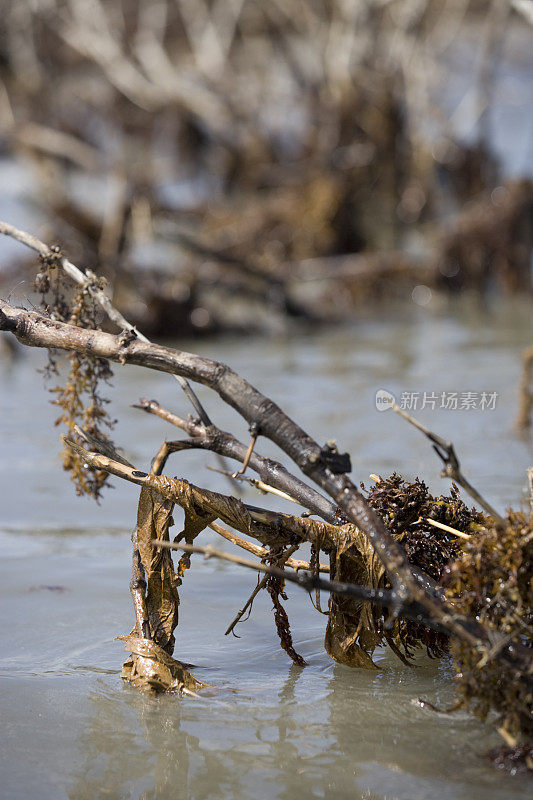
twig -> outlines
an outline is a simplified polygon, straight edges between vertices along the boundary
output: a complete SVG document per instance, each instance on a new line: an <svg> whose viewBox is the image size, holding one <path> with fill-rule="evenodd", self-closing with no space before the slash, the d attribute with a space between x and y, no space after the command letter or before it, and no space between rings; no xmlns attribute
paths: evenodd
<svg viewBox="0 0 533 800"><path fill-rule="evenodd" d="M217 523L213 522L208 526L215 532L228 541L260 558L262 558L268 554L268 550L245 540L221 526Z"/></svg>
<svg viewBox="0 0 533 800"><path fill-rule="evenodd" d="M231 477L235 479L242 477L246 471L248 466L256 444L259 433L256 425L253 422L250 427L251 439L249 444L242 464L240 469L232 474Z"/></svg>
<svg viewBox="0 0 533 800"><path fill-rule="evenodd" d="M502 526L506 524L503 518L479 493L462 474L459 461L452 443L446 441L436 434L430 431L421 423L394 402L391 406L394 411L419 430L432 442L432 447L444 464L444 468L441 473L441 477L448 477L464 488L470 494L473 499L481 505L494 520L497 525Z"/></svg>
<svg viewBox="0 0 533 800"><path fill-rule="evenodd" d="M206 464L207 469L229 477L233 480L237 480L246 482L263 493L263 494L270 493L288 501L298 504L299 502L285 492L269 485L260 480L246 476L239 472L232 473L207 465Z"/></svg>
<svg viewBox="0 0 533 800"><path fill-rule="evenodd" d="M269 577L271 573L265 576L257 585L243 607L239 611L234 619L230 624L225 632L226 636L233 632L236 626L242 619L247 610L251 607L255 598L261 590L267 587ZM298 548L298 546L294 546L286 550L281 557L278 563L281 565L287 563L291 556ZM247 564L250 565L255 562L248 561ZM238 561L237 561L234 563L243 563ZM259 569L259 571L266 571L262 569ZM261 564L260 566L266 566Z"/></svg>
<svg viewBox="0 0 533 800"><path fill-rule="evenodd" d="M79 425L75 424L73 428L74 432L84 441L89 445L90 449L122 464L133 469L133 465L119 453L109 442L98 439L80 427Z"/></svg>
<svg viewBox="0 0 533 800"><path fill-rule="evenodd" d="M270 553L266 548L258 546L245 540L224 528L217 523L213 523L208 526L225 539L262 559ZM296 570L302 569L307 570L311 568L310 563L304 560L289 558L285 561L286 565ZM329 573L330 569L329 564L319 564L319 572Z"/></svg>
<svg viewBox="0 0 533 800"><path fill-rule="evenodd" d="M0 233L16 240L38 253L43 258L54 258L68 276L77 283L85 287L89 293L105 312L110 320L120 329L133 333L136 338L146 343L151 341L139 331L115 308L105 293L97 286L95 274L90 270L84 273L64 256L53 251L44 243L32 235L20 230L6 222L0 221ZM174 375L190 402L205 425L210 425L211 421L200 401L188 382L183 376Z"/></svg>
<svg viewBox="0 0 533 800"><path fill-rule="evenodd" d="M465 533L458 530L445 524L433 519L426 517L426 521L430 524L440 529L451 533L461 538L467 539L471 538L470 534Z"/></svg>

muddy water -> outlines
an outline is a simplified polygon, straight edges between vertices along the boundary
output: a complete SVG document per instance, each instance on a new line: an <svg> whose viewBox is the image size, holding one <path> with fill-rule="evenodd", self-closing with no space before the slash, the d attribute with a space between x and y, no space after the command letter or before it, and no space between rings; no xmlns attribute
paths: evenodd
<svg viewBox="0 0 533 800"><path fill-rule="evenodd" d="M195 665L194 673L214 689L201 699L144 696L123 685L119 675L124 652L114 637L131 629L133 615L128 591L131 528L135 518L136 488L117 482L99 507L75 495L58 462L54 415L35 369L43 364L43 353L31 351L10 367L0 361L1 613L2 754L0 796L4 798L262 798L397 798L404 800L526 797L526 779L502 777L479 756L497 741L490 729L465 713L441 717L415 703L420 696L445 707L453 696L451 665L420 658L417 669L408 669L386 652L378 653L379 672L356 671L334 663L323 652L324 621L301 591L289 590L288 605L296 646L310 664L303 670L292 665L278 645L267 597L258 597L250 620L237 629L240 638L224 637L224 630L255 584L255 576L232 565L196 559L184 582L176 656ZM525 468L533 462L532 445L513 435L520 351L533 340L531 311L516 305L496 311L406 309L405 314L361 321L352 328L276 341L230 340L202 344L202 352L226 361L279 403L321 441L334 437L353 454L355 478L365 481L371 472L425 476L434 492L446 489L437 460L420 435L391 413L375 409L375 393L381 387L397 395L427 392L426 405L417 415L441 434L454 438L467 474L497 507L524 502ZM185 414L187 405L170 377L127 367L117 375L112 396L119 423L115 439L138 466L145 468L162 438L177 433L162 422L129 408L139 395L151 396ZM225 488L224 479L204 468L214 460L202 452L176 455L168 470L211 488ZM497 393L495 409L440 409L441 392ZM244 436L245 426L208 391L201 391L209 411L219 424ZM216 534L203 534L204 542L214 541ZM250 493L251 502L269 504ZM437 394L434 410L427 398Z"/></svg>

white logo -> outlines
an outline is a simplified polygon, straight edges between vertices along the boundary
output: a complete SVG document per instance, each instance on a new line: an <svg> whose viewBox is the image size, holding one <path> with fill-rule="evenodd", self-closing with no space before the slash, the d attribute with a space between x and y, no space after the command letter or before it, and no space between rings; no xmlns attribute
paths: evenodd
<svg viewBox="0 0 533 800"><path fill-rule="evenodd" d="M392 406L396 401L394 395L387 391L383 389L379 389L376 393L375 398L375 406L378 411L385 411L392 407Z"/></svg>

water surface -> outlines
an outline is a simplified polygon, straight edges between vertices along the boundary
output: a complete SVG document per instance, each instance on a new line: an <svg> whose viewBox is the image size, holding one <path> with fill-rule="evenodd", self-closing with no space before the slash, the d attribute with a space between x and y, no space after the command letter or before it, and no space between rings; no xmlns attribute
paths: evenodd
<svg viewBox="0 0 533 800"><path fill-rule="evenodd" d="M421 696L445 707L453 699L452 665L420 658L416 669L408 669L385 651L378 652L379 672L356 671L332 662L323 651L325 620L313 610L305 593L289 587L288 608L296 647L310 664L304 670L294 666L278 645L268 597L258 597L250 620L236 629L241 638L225 637L223 632L256 583L254 574L229 564L195 559L182 588L176 657L195 665L194 674L214 688L208 697L146 696L122 684L119 671L125 654L115 637L130 630L134 618L129 594L130 534L135 518L138 488L115 481L100 506L76 497L58 458L57 432L51 424L56 414L35 370L45 362L43 352L27 351L13 366L0 362L1 604L2 753L0 795L6 798L259 798L382 798L404 800L521 798L527 794L526 778L501 776L480 755L499 741L490 728L463 712L443 717L415 704ZM533 461L531 444L513 433L521 350L533 340L531 310L516 304L490 309L385 313L347 328L274 340L241 339L179 345L225 361L275 400L321 442L336 437L340 449L352 452L355 479L367 481L371 472L425 477L434 492L447 491L449 484L438 477L440 465L422 436L392 413L375 410L375 392L382 387L400 398L403 393L497 393L494 410L418 409L417 415L437 432L454 440L467 475L498 509L525 502L525 470ZM180 431L129 407L140 396L150 396L184 415L188 409L174 381L165 375L129 367L118 370L112 395L114 415L120 419L115 438L136 465L145 469L163 438L179 438ZM204 467L215 460L206 453L175 455L167 470L206 487L228 490L224 480ZM199 391L217 424L245 438L246 425L206 389ZM250 492L246 497L255 504L284 507ZM261 442L261 451L279 455L275 447ZM204 533L202 541L215 543L215 533Z"/></svg>

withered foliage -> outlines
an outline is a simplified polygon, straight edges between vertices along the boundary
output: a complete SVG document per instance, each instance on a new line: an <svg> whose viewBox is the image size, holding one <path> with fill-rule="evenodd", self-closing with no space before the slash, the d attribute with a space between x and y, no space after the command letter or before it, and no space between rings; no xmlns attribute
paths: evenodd
<svg viewBox="0 0 533 800"><path fill-rule="evenodd" d="M330 597L328 623L325 636L325 650L334 660L352 667L375 669L372 657L374 650L382 641L381 625L382 611L375 608L372 604L349 597L332 594ZM341 527L334 547L330 549L330 577L338 581L377 588L383 586L385 581L385 569L367 536L353 525L343 533Z"/></svg>
<svg viewBox="0 0 533 800"><path fill-rule="evenodd" d="M403 544L411 563L439 583L449 562L461 554L463 540L451 533L431 525L427 519L435 520L466 534L475 533L487 520L481 512L468 508L460 498L457 487L453 484L449 496L434 497L430 494L425 483L417 478L411 483L395 473L388 478L380 480L368 493L368 500L395 538ZM401 649L407 658L413 658L416 648L425 647L430 657L441 658L448 650L448 637L413 620L400 618L396 623L391 635L384 633L383 617L374 609L374 619L376 627L381 632L385 640ZM383 578L383 586L388 583Z"/></svg>
<svg viewBox="0 0 533 800"><path fill-rule="evenodd" d="M110 416L106 408L109 400L101 394L101 383L109 383L113 373L108 360L79 352L73 352L61 357L68 363L68 372L64 383L49 389L56 396L52 403L60 407L61 413L54 424L65 426L69 437L81 444L81 440L75 430L77 424L91 436L105 442L111 441L105 431L113 428L115 421ZM52 256L40 258L41 270L35 280L35 290L41 297L41 310L53 319L85 329L100 330L99 312L87 286L76 286L65 274L59 264L62 252L55 246ZM88 494L98 500L109 476L106 472L86 465L80 455L65 447L62 453L64 469L70 472L78 495ZM60 375L58 352L49 351L48 360L44 373L47 379ZM96 287L103 290L105 279L93 277Z"/></svg>
<svg viewBox="0 0 533 800"><path fill-rule="evenodd" d="M136 528L133 536L134 546L134 563L131 587L136 615L136 624L131 634L124 638L125 648L132 653L123 666L122 679L145 691L162 691L185 690L193 692L203 685L194 678L183 665L172 657L175 642L174 631L178 623L179 594L177 589L178 579L175 574L170 551L153 545L155 539L169 541L169 529L173 525L172 512L175 504L159 495L151 488L143 486L140 493Z"/></svg>
<svg viewBox="0 0 533 800"><path fill-rule="evenodd" d="M483 625L495 632L494 649L511 640L519 641L526 647L533 648L533 515L510 511L505 529L490 528L480 532L464 544L458 557L445 571L444 581L448 597L460 611L478 619ZM457 691L467 705L480 717L486 718L490 712L497 712L499 725L506 733L509 741L533 737L533 680L531 675L502 669L502 664L495 661L490 652L485 657L458 641L452 641L451 651L458 669Z"/></svg>

